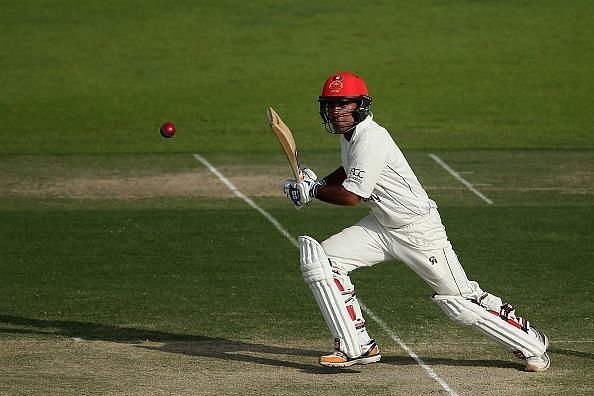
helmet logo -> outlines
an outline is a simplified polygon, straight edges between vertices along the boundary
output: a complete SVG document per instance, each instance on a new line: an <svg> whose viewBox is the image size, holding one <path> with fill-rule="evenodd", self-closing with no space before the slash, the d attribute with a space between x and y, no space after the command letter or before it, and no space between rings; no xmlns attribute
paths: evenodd
<svg viewBox="0 0 594 396"><path fill-rule="evenodd" d="M343 76L339 75L338 75L334 77L332 82L328 85L328 90L329 88L330 92L336 93L340 92L343 88L343 82L342 84Z"/></svg>

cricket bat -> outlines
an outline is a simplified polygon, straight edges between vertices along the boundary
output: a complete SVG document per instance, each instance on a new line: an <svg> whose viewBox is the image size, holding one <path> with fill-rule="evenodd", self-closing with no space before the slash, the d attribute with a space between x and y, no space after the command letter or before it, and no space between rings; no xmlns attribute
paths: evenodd
<svg viewBox="0 0 594 396"><path fill-rule="evenodd" d="M301 178L299 169L300 167L295 141L292 132L282 120L275 110L270 107L267 110L267 114L269 125L276 136L287 158L292 170L294 176L296 180L300 180Z"/></svg>

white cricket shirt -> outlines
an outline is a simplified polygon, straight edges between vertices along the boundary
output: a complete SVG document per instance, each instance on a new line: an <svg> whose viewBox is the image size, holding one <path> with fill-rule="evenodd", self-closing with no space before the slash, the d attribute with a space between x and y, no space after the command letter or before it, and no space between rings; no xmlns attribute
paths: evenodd
<svg viewBox="0 0 594 396"><path fill-rule="evenodd" d="M341 142L341 150L342 164L347 175L346 179L342 184L345 189L361 197L371 209L372 213L383 226L393 228L398 228L418 220L420 216L427 215L432 207L437 207L436 203L430 199L415 175L404 156L386 129L377 124L371 115L357 126L349 143L342 135Z"/></svg>

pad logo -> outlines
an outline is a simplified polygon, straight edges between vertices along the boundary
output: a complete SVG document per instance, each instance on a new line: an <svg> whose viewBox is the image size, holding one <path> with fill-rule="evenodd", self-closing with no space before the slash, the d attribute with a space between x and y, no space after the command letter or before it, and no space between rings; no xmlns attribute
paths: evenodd
<svg viewBox="0 0 594 396"><path fill-rule="evenodd" d="M437 264L438 261L437 260L435 257L436 256L431 256L429 259L430 263L433 265Z"/></svg>

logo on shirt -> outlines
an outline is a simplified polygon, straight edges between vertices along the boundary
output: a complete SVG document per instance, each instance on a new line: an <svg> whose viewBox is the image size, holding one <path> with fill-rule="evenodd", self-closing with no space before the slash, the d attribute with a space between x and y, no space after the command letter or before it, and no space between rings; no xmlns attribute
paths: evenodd
<svg viewBox="0 0 594 396"><path fill-rule="evenodd" d="M356 181L360 184L363 180L364 175L365 171L361 169L357 168L351 168L349 172L349 179Z"/></svg>
<svg viewBox="0 0 594 396"><path fill-rule="evenodd" d="M437 264L438 261L437 260L435 257L436 256L431 256L429 259L430 263L433 265Z"/></svg>

